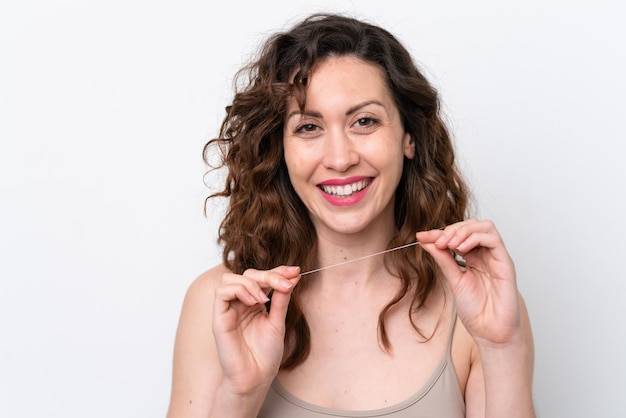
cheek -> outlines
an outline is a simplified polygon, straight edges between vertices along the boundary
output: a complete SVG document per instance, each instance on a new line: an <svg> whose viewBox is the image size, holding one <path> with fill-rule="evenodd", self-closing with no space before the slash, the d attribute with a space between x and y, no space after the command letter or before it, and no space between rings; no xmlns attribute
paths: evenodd
<svg viewBox="0 0 626 418"><path fill-rule="evenodd" d="M400 145L396 144L389 146L389 142L379 144L375 149L370 150L369 155L377 162L374 164L391 172L401 171L405 156L403 149Z"/></svg>
<svg viewBox="0 0 626 418"><path fill-rule="evenodd" d="M289 175L293 182L294 179L302 177L309 171L310 159L306 157L306 152L299 147L293 145L285 144L284 147L284 159Z"/></svg>
<svg viewBox="0 0 626 418"><path fill-rule="evenodd" d="M296 155L295 151L291 145L287 142L289 141L284 141L283 144L283 157L286 165L289 172L291 172L294 165L294 160L296 159Z"/></svg>
<svg viewBox="0 0 626 418"><path fill-rule="evenodd" d="M400 147L393 147L393 153L389 148L385 150L381 150L378 156L377 163L375 163L379 168L379 172L384 176L387 187L391 190L395 190L399 182L402 175L405 156Z"/></svg>

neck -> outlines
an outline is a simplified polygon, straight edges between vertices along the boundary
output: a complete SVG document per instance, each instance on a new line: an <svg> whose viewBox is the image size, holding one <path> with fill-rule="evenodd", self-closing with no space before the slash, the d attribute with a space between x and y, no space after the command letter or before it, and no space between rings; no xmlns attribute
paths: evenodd
<svg viewBox="0 0 626 418"><path fill-rule="evenodd" d="M365 228L353 233L341 233L323 224L316 225L317 241L318 245L317 257L318 261L317 268L321 270L311 275L316 281L322 282L328 281L334 286L347 282L352 284L357 283L367 284L371 281L390 276L384 266L385 254L376 254L386 250L389 243L396 233L392 204L385 211L369 223ZM358 261L346 263L352 260ZM324 269L329 266L333 268Z"/></svg>
<svg viewBox="0 0 626 418"><path fill-rule="evenodd" d="M340 242L324 240L320 240L318 249L319 265L317 271L313 272L310 277L315 287L329 289L349 288L351 293L355 291L359 292L372 283L380 284L389 282L393 278L387 270L384 263L386 248L391 236L384 239L361 239L348 242L343 240Z"/></svg>

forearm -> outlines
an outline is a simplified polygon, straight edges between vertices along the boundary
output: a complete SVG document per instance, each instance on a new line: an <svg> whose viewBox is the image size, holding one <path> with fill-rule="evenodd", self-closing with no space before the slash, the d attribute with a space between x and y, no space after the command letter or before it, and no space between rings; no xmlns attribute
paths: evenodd
<svg viewBox="0 0 626 418"><path fill-rule="evenodd" d="M519 342L510 344L505 347L496 347L488 345L478 345L483 370L485 389L485 418L535 418L535 413L532 395L533 363L533 352L532 343L520 338Z"/></svg>

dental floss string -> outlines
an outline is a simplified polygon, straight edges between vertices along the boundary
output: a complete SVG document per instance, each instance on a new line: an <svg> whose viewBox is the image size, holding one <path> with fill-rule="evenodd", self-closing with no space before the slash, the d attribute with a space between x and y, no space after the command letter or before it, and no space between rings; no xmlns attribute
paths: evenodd
<svg viewBox="0 0 626 418"><path fill-rule="evenodd" d="M354 262L358 261L372 257L386 253L413 246L420 244L418 241L411 243L407 244L396 247L360 257L354 259L348 260L316 269L310 270L299 275L302 276L310 274L335 267Z"/></svg>

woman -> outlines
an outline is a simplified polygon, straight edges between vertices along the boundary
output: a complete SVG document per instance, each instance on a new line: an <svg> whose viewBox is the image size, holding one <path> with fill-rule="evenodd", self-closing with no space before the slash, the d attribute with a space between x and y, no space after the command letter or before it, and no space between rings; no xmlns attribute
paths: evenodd
<svg viewBox="0 0 626 418"><path fill-rule="evenodd" d="M440 118L437 93L417 69L406 49L385 29L339 15L314 15L268 40L255 61L241 71L248 83L236 93L217 138L206 145L205 156L216 145L222 150L228 173L224 190L216 195L229 198L229 207L220 229L224 262L195 279L186 296L176 339L172 396L168 417L396 417L534 417L532 395L533 345L528 316L517 289L514 266L493 223L467 218L468 191L455 165L452 141Z"/></svg>

